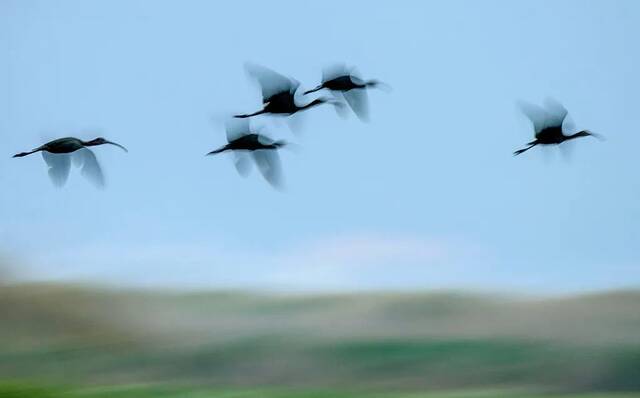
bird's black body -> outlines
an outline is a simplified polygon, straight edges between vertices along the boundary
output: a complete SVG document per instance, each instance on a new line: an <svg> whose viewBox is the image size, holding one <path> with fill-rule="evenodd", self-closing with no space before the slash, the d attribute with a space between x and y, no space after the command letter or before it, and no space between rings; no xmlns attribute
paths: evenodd
<svg viewBox="0 0 640 398"><path fill-rule="evenodd" d="M264 113L287 115L291 115L295 113L321 104L328 101L324 99L317 99L305 105L301 106L296 104L295 99L294 92L288 91L283 91L278 93L263 101L264 106L262 110L254 114L244 115L236 115L237 118L244 118L253 116Z"/></svg>
<svg viewBox="0 0 640 398"><path fill-rule="evenodd" d="M375 82L363 82L359 79L355 78L351 75L343 75L327 81L323 82L318 88L308 91L304 94L319 90L320 88L324 88L335 91L348 91L354 89L362 89L375 85Z"/></svg>
<svg viewBox="0 0 640 398"><path fill-rule="evenodd" d="M324 81L319 85L313 89L306 91L305 94L313 93L322 89L328 89L334 91L340 91L344 92L349 91L355 89L364 89L368 87L372 87L376 86L379 82L373 81L364 82L360 79L349 74L350 75L343 75Z"/></svg>
<svg viewBox="0 0 640 398"><path fill-rule="evenodd" d="M121 148L126 152L126 148L116 143L107 140L101 137L88 141L84 141L74 137L67 137L61 138L49 142L31 151L19 153L12 157L23 157L41 151L48 152L54 154L65 154L72 153L80 149L92 146L107 144L115 145Z"/></svg>
<svg viewBox="0 0 640 398"><path fill-rule="evenodd" d="M279 74L267 68L258 65L248 64L247 69L248 73L257 80L261 88L263 99L263 109L250 114L242 114L233 116L236 118L247 118L262 114L268 114L291 115L324 103L329 103L333 101L323 98L316 99L311 102L304 105L298 105L295 100L295 94L300 84L296 81Z"/></svg>
<svg viewBox="0 0 640 398"><path fill-rule="evenodd" d="M239 137L230 141L230 142L222 147L208 153L207 155L211 155L220 153L231 150L234 151L245 151L268 150L274 150L285 145L284 141L272 141L265 136L259 134L251 133Z"/></svg>
<svg viewBox="0 0 640 398"><path fill-rule="evenodd" d="M558 126L554 126L545 128L535 134L536 140L539 144L543 144L547 145L554 144L559 144L567 140L568 136L565 136L563 132L562 125Z"/></svg>
<svg viewBox="0 0 640 398"><path fill-rule="evenodd" d="M82 167L82 174L101 188L104 184L104 175L96 157L89 147L98 145L109 144L117 146L121 148L126 152L126 148L116 143L107 140L101 137L89 141L85 141L72 137L66 137L51 141L36 148L31 151L19 153L13 156L15 158L24 157L40 151L46 163L47 163L49 176L55 186L61 186L65 184L68 178L70 167L72 162Z"/></svg>
<svg viewBox="0 0 640 398"><path fill-rule="evenodd" d="M358 117L363 121L367 121L369 117L367 89L379 86L387 86L376 80L366 81L360 78L354 68L348 68L343 64L337 64L323 69L321 84L312 89L305 91L305 95L324 89L330 90L337 98L344 99Z"/></svg>
<svg viewBox="0 0 640 398"><path fill-rule="evenodd" d="M535 133L535 140L529 142L525 148L515 151L513 155L518 155L538 145L557 145L576 138L590 136L598 137L597 135L587 130L583 130L569 135L564 135L563 125L568 114L567 110L563 106L556 102L549 99L546 102L546 110L530 104L522 103L521 107L526 116L532 121Z"/></svg>
<svg viewBox="0 0 640 398"><path fill-rule="evenodd" d="M277 189L282 188L282 174L278 149L286 145L285 141L275 141L264 135L252 132L249 123L249 119L232 119L227 121L226 130L228 144L223 146L206 154L213 155L229 151L233 153L235 166L240 175L247 176L251 169L252 163L256 164L259 170L267 182Z"/></svg>
<svg viewBox="0 0 640 398"><path fill-rule="evenodd" d="M85 145L81 140L73 137L67 137L54 140L42 146L45 151L52 153L58 154L67 153L71 153L84 147Z"/></svg>

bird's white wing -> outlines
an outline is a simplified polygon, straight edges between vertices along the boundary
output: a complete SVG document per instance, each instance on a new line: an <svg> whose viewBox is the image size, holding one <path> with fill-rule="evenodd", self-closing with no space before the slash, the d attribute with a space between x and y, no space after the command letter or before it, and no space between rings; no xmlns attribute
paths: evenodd
<svg viewBox="0 0 640 398"><path fill-rule="evenodd" d="M248 154L244 152L233 151L234 159L234 165L239 174L243 177L248 176L251 171L252 167L252 163L250 158Z"/></svg>
<svg viewBox="0 0 640 398"><path fill-rule="evenodd" d="M70 168L70 164L71 162L69 154L53 154L42 150L42 156L46 163L48 167L48 173L50 178L52 182L56 187L60 187L64 185L68 179Z"/></svg>
<svg viewBox="0 0 640 398"><path fill-rule="evenodd" d="M571 133L576 131L576 126L573 120L569 114L564 120L563 125L563 130L565 133Z"/></svg>
<svg viewBox="0 0 640 398"><path fill-rule="evenodd" d="M105 183L105 179L100 165L93 151L86 148L83 148L73 153L74 160L74 164L78 165L81 169L81 174L98 187L104 187Z"/></svg>
<svg viewBox="0 0 640 398"><path fill-rule="evenodd" d="M549 115L549 119L548 123L552 126L562 125L566 118L568 113L567 109L561 104L557 101L551 98L546 98L544 103Z"/></svg>
<svg viewBox="0 0 640 398"><path fill-rule="evenodd" d="M344 105L345 99L343 92L337 91L330 91L334 101L334 107L337 115L345 120L349 115L348 107Z"/></svg>
<svg viewBox="0 0 640 398"><path fill-rule="evenodd" d="M263 134L258 134L256 138L258 142L259 143L263 145L270 145L274 143L274 140L267 136Z"/></svg>
<svg viewBox="0 0 640 398"><path fill-rule="evenodd" d="M351 108L356 115L363 121L369 121L369 114L368 95L366 89L353 89L343 93L344 98Z"/></svg>
<svg viewBox="0 0 640 398"><path fill-rule="evenodd" d="M244 119L234 118L228 118L225 123L225 127L226 135L228 142L235 140L242 136L250 133L250 123L248 118Z"/></svg>
<svg viewBox="0 0 640 398"><path fill-rule="evenodd" d="M337 63L323 68L322 75L322 81L325 82L336 78L341 76L348 75L349 71L344 63Z"/></svg>
<svg viewBox="0 0 640 398"><path fill-rule="evenodd" d="M519 101L517 105L520 109L527 117L532 123L534 127L536 133L551 125L550 122L551 118L548 112L544 109L536 105L522 101Z"/></svg>
<svg viewBox="0 0 640 398"><path fill-rule="evenodd" d="M296 134L300 134L304 132L307 118L307 114L303 112L298 112L289 116L286 120L288 127L292 133Z"/></svg>
<svg viewBox="0 0 640 398"><path fill-rule="evenodd" d="M251 63L245 63L246 73L257 81L261 89L264 103L269 102L269 99L275 95L282 92L294 92L299 83L293 79L289 78L263 66Z"/></svg>
<svg viewBox="0 0 640 398"><path fill-rule="evenodd" d="M276 189L282 189L283 185L282 173L280 159L277 150L257 150L252 153L257 166L266 181Z"/></svg>

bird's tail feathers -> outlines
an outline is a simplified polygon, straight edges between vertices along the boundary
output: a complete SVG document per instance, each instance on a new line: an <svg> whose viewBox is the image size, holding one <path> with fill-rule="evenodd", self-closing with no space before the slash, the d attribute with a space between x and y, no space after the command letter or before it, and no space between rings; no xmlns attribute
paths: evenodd
<svg viewBox="0 0 640 398"><path fill-rule="evenodd" d="M280 148L286 146L290 145L288 144L290 143L285 140L277 140L273 142L273 144L276 148Z"/></svg>
<svg viewBox="0 0 640 398"><path fill-rule="evenodd" d="M371 88L377 88L387 92L393 91L392 90L391 86L385 83L378 80L370 80L365 83L366 87Z"/></svg>

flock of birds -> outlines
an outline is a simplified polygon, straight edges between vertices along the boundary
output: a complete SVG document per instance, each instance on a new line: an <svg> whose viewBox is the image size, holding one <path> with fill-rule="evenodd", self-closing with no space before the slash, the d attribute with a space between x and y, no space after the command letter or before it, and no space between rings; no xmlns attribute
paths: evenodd
<svg viewBox="0 0 640 398"><path fill-rule="evenodd" d="M236 168L242 176L246 176L254 162L267 182L277 188L281 186L281 169L278 150L287 144L285 141L272 139L253 130L249 122L249 118L262 114L288 116L324 104L333 105L338 113L343 115L347 106L363 121L368 121L368 104L367 89L376 87L387 88L387 84L374 80L364 81L354 67L350 69L341 64L326 68L323 72L321 83L314 88L299 94L299 82L259 65L246 64L247 73L258 82L262 93L262 109L251 113L235 115L226 122L227 144L206 154L213 155L232 151ZM89 147L108 144L116 146L128 152L124 146L101 137L86 141L72 137L53 140L30 151L18 153L12 157L17 158L41 152L48 167L48 174L55 186L63 186L67 180L72 163L81 168L81 173L99 186L104 186L104 175L95 155ZM564 132L574 130L567 118L568 112L562 105L548 98L543 107L525 103L520 103L520 108L533 124L535 139L513 153L518 155L538 145L556 145L581 137L591 136L597 138L602 138L589 130L582 130L569 135ZM316 98L304 104L300 104L299 98L326 89L333 96Z"/></svg>

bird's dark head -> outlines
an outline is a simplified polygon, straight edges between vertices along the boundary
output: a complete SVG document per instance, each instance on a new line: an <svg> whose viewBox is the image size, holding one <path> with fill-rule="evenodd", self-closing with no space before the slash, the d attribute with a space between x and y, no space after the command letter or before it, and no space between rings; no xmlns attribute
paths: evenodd
<svg viewBox="0 0 640 398"><path fill-rule="evenodd" d="M95 146L99 145L108 144L116 146L122 149L126 152L128 152L128 150L123 146L114 142L108 140L102 137L99 137L84 143L85 146Z"/></svg>

